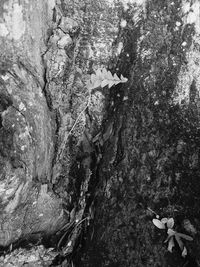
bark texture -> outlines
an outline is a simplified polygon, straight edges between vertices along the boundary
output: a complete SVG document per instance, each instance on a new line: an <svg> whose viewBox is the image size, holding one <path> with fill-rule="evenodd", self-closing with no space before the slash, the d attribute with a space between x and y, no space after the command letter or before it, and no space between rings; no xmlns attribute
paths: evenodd
<svg viewBox="0 0 200 267"><path fill-rule="evenodd" d="M51 266L117 266L200 266L199 220L199 188L199 131L200 127L199 108L200 64L199 50L200 40L199 12L200 5L198 0L188 1L153 0L149 1L135 0L124 1L84 0L79 1L65 0L49 1L5 0L0 2L0 116L0 162L1 166L0 181L0 243L2 251L1 266ZM156 214L162 217L174 217L176 231L193 237L193 241L183 241L188 253L185 257L181 256L182 251L176 243L171 253L163 242L167 237L167 233L156 228L152 221ZM99 87L91 91L87 85L93 73L101 67L128 78L129 82L108 88Z"/></svg>
<svg viewBox="0 0 200 267"><path fill-rule="evenodd" d="M52 233L62 221L63 215L60 201L52 193L48 192L48 185L51 179L52 166L52 162L54 155L55 124L53 116L49 110L44 93L45 80L44 79L44 66L42 60L42 55L46 48L47 31L50 26L52 18L52 6L44 1L35 1L34 3L25 1L3 1L1 4L1 21L0 25L1 45L1 125L0 133L1 137L1 180L0 184L1 204L1 217L0 246L6 246L14 242L23 236L35 232L41 232Z"/></svg>
<svg viewBox="0 0 200 267"><path fill-rule="evenodd" d="M127 23L123 33L123 50L117 65L120 73L129 78L129 84L115 87L111 92L105 129L111 129L107 126L112 124L112 129L109 133L109 138L105 142L102 149L102 159L99 166L99 177L101 184L98 189L99 195L98 209L96 213L94 226L91 230L91 239L85 243L85 256L78 261L78 266L200 266L199 241L199 158L199 85L199 12L199 1L150 1L138 9L135 4L129 7L123 17ZM162 217L175 218L175 231L193 236L193 241L183 241L187 249L186 257L181 256L182 250L176 242L171 254L167 249L168 245L163 241L167 239L167 234L164 230L160 230L151 222L156 214Z"/></svg>
<svg viewBox="0 0 200 267"><path fill-rule="evenodd" d="M112 43L117 35L117 27L118 19L116 9L109 7L114 19L110 24L108 6L103 2L81 1L77 2L71 1L15 1L9 0L1 2L1 20L0 24L1 54L1 161L2 167L0 188L1 200L1 233L0 243L3 254L10 252L9 256L1 257L2 266L14 265L21 266L26 262L42 265L42 261L49 264L58 253L44 252L44 246L35 247L40 243L55 247L61 255L65 256L73 251L74 244L81 230L81 223L85 213L89 183L92 174L91 167L92 162L96 161L96 150L90 140L99 132L104 113L105 96L101 91L97 91L90 95L86 86L92 72L102 64L107 64L112 52ZM33 243L34 247L31 252L26 249L15 249L27 243ZM97 21L100 27L97 31ZM89 220L89 216L82 221Z"/></svg>
<svg viewBox="0 0 200 267"><path fill-rule="evenodd" d="M64 224L63 212L61 202L51 190L52 164L55 151L55 137L56 127L54 115L49 109L47 101L44 93L45 85L45 70L42 56L46 49L46 41L48 38L48 31L52 26L53 1L1 1L0 46L1 44L0 61L1 76L0 85L0 104L1 108L0 149L1 175L0 186L1 207L0 226L1 224L0 237L0 245L4 248L17 241L34 233L45 235L51 234Z"/></svg>

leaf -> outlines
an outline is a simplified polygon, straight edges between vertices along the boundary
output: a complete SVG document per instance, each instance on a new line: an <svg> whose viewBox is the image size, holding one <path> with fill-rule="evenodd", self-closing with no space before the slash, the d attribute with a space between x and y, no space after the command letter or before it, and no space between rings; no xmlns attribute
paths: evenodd
<svg viewBox="0 0 200 267"><path fill-rule="evenodd" d="M177 233L175 231L169 228L167 232L167 233L169 236L173 236Z"/></svg>
<svg viewBox="0 0 200 267"><path fill-rule="evenodd" d="M100 68L98 68L95 73L96 73L96 78L101 78L102 76L102 72Z"/></svg>
<svg viewBox="0 0 200 267"><path fill-rule="evenodd" d="M174 240L174 239L172 236L169 240L168 247L168 251L172 253L172 250L175 245Z"/></svg>
<svg viewBox="0 0 200 267"><path fill-rule="evenodd" d="M122 81L118 80L120 81L116 81L116 80L112 82L116 85L120 83Z"/></svg>
<svg viewBox="0 0 200 267"><path fill-rule="evenodd" d="M167 243L172 236L169 236L169 234L164 242L165 243Z"/></svg>
<svg viewBox="0 0 200 267"><path fill-rule="evenodd" d="M175 238L181 250L182 251L184 247L183 243L181 239L177 234L176 232L175 237Z"/></svg>
<svg viewBox="0 0 200 267"><path fill-rule="evenodd" d="M178 236L189 241L193 241L193 238L191 236L184 234L180 233L176 233Z"/></svg>
<svg viewBox="0 0 200 267"><path fill-rule="evenodd" d="M114 79L115 80L120 82L120 78L118 77L116 73L115 73L113 77Z"/></svg>
<svg viewBox="0 0 200 267"><path fill-rule="evenodd" d="M95 80L94 84L93 85L93 89L94 89L100 86L101 84L101 80Z"/></svg>
<svg viewBox="0 0 200 267"><path fill-rule="evenodd" d="M167 227L169 228L173 228L174 224L174 219L173 218L169 218L167 222Z"/></svg>
<svg viewBox="0 0 200 267"><path fill-rule="evenodd" d="M108 71L106 75L106 78L109 80L113 80L113 77L110 71Z"/></svg>
<svg viewBox="0 0 200 267"><path fill-rule="evenodd" d="M128 79L126 78L121 74L120 79L122 80L120 81L124 83L128 81Z"/></svg>
<svg viewBox="0 0 200 267"><path fill-rule="evenodd" d="M184 246L183 250L181 255L183 256L181 257L185 257L187 254L187 250L185 246Z"/></svg>
<svg viewBox="0 0 200 267"><path fill-rule="evenodd" d="M109 80L108 83L108 87L111 88L114 84L113 80Z"/></svg>
<svg viewBox="0 0 200 267"><path fill-rule="evenodd" d="M120 78L122 81L124 78L124 77L121 73Z"/></svg>
<svg viewBox="0 0 200 267"><path fill-rule="evenodd" d="M104 67L102 70L102 76L105 77L107 76L107 71Z"/></svg>
<svg viewBox="0 0 200 267"><path fill-rule="evenodd" d="M168 218L163 218L162 217L161 222L165 224L166 222L167 224Z"/></svg>
<svg viewBox="0 0 200 267"><path fill-rule="evenodd" d="M109 70L108 72L105 68L98 68L95 72L95 74L91 74L90 79L90 83L87 82L87 88L90 90L97 88L100 86L103 88L104 87L108 85L109 89L110 88L114 85L116 85L120 83L126 82L128 79L123 77L123 75L121 75L121 79L118 77L116 73L113 76L112 74Z"/></svg>
<svg viewBox="0 0 200 267"><path fill-rule="evenodd" d="M101 86L102 88L108 85L108 81L106 79L101 82Z"/></svg>
<svg viewBox="0 0 200 267"><path fill-rule="evenodd" d="M153 219L152 221L155 226L160 229L165 229L165 226L161 221L157 219Z"/></svg>

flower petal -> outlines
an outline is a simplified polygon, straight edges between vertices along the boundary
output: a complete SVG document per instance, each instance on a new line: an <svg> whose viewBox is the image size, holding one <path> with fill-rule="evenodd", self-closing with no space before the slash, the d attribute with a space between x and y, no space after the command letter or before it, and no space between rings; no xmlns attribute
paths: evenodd
<svg viewBox="0 0 200 267"><path fill-rule="evenodd" d="M189 241L193 241L193 238L191 236L180 233L177 233L178 236L185 239Z"/></svg>
<svg viewBox="0 0 200 267"><path fill-rule="evenodd" d="M157 219L153 219L152 221L155 226L160 229L165 229L165 226L161 221Z"/></svg>
<svg viewBox="0 0 200 267"><path fill-rule="evenodd" d="M172 250L175 245L174 240L174 239L172 236L169 240L168 245L168 251L172 253Z"/></svg>
<svg viewBox="0 0 200 267"><path fill-rule="evenodd" d="M181 250L183 250L184 246L184 245L181 239L177 234L176 232L175 234L175 238Z"/></svg>
<svg viewBox="0 0 200 267"><path fill-rule="evenodd" d="M185 257L187 254L187 250L185 246L184 247L182 253L182 257Z"/></svg>
<svg viewBox="0 0 200 267"><path fill-rule="evenodd" d="M165 224L166 222L167 224L168 218L163 218L162 217L161 222Z"/></svg>
<svg viewBox="0 0 200 267"><path fill-rule="evenodd" d="M173 218L169 218L167 222L167 227L169 228L173 228L174 224L174 219Z"/></svg>
<svg viewBox="0 0 200 267"><path fill-rule="evenodd" d="M167 233L169 236L173 236L177 233L175 231L169 228L167 232Z"/></svg>

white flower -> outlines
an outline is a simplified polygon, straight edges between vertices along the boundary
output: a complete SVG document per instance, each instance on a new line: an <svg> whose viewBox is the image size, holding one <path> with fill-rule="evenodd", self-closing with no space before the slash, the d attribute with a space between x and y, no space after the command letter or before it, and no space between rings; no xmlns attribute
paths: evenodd
<svg viewBox="0 0 200 267"><path fill-rule="evenodd" d="M168 242L168 251L172 253L172 250L175 245L174 239L175 239L179 246L182 252L182 257L185 257L187 254L187 250L182 241L181 238L192 242L193 238L187 235L180 233L179 233L172 229L174 225L174 219L172 218L162 218L161 220L155 219L152 220L154 225L158 228L161 229L168 229L167 232L168 236L166 240L164 241L165 243Z"/></svg>
<svg viewBox="0 0 200 267"><path fill-rule="evenodd" d="M167 225L167 228L171 228L169 229L173 228L174 224L174 219L172 218L167 219L169 218L162 218L161 220L155 219L153 219L153 223L157 228L162 229L166 229L166 227ZM164 225L166 224L166 226Z"/></svg>

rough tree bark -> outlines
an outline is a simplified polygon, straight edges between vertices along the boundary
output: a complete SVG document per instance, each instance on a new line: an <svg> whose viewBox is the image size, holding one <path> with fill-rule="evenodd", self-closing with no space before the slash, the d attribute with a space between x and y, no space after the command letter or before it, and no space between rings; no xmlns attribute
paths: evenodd
<svg viewBox="0 0 200 267"><path fill-rule="evenodd" d="M9 0L1 2L1 18L0 27L1 49L1 164L1 180L0 184L1 204L1 221L0 242L2 253L1 262L2 266L16 265L21 267L26 261L36 265L49 264L59 254L64 257L71 252L80 231L82 222L89 220L89 216L84 219L89 182L92 175L91 167L96 151L89 141L98 133L103 117L104 101L105 95L100 91L95 92L90 96L86 84L93 67L107 63L111 50L112 42L117 33L116 25L118 18L115 8L110 8L111 14L116 17L109 23L109 15L106 4L102 1L93 2L89 1L25 1ZM29 245L29 250L19 248L25 245ZM97 32L96 25L99 19L100 27ZM52 252L53 245L57 251ZM90 97L90 108L88 105Z"/></svg>
<svg viewBox="0 0 200 267"><path fill-rule="evenodd" d="M200 80L199 33L200 4L198 0L187 1L153 0L149 1L137 0L122 1L88 0L33 0L3 0L0 4L0 159L1 166L0 181L0 241L1 251L0 266L66 266L200 266L199 218L199 179L200 175L199 160L199 88ZM193 237L193 242L184 241L188 254L183 258L177 243L170 254L163 242L168 235L156 228L152 221L156 213L163 217L172 217L175 221L175 230ZM93 73L101 67L128 78L129 82L109 88L97 88L90 92L87 83ZM84 231L86 236L80 237Z"/></svg>
<svg viewBox="0 0 200 267"><path fill-rule="evenodd" d="M113 123L112 132L109 138L103 146L103 156L99 168L99 177L101 184L98 189L100 201L96 212L95 221L88 246L86 246L85 255L79 262L79 266L200 266L199 233L199 153L199 47L199 1L146 1L143 11L143 15L137 13L135 5L129 7L125 16L127 23L124 34L124 48L118 67L125 76L129 78L130 83L113 89L111 97L111 103L107 117L107 124ZM177 243L170 253L167 249L167 244L163 241L168 237L166 233L156 228L152 221L155 217L155 213L161 217L172 217L175 221L175 230L189 235L194 238L192 242L186 241L187 255L181 256L182 250ZM145 1L135 1L140 4Z"/></svg>
<svg viewBox="0 0 200 267"><path fill-rule="evenodd" d="M1 104L1 127L0 131L1 139L1 173L0 192L1 196L0 237L0 243L2 250L19 240L27 237L33 233L37 234L39 239L43 235L48 235L53 233L64 224L64 216L60 198L56 197L50 188L52 173L52 166L55 150L55 138L56 126L53 113L49 110L48 103L45 96L45 70L42 56L46 50L46 43L48 36L48 31L52 26L52 14L54 5L54 1L1 1L0 5L1 15L0 31L1 53ZM7 263L2 263L4 267Z"/></svg>

